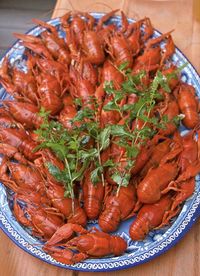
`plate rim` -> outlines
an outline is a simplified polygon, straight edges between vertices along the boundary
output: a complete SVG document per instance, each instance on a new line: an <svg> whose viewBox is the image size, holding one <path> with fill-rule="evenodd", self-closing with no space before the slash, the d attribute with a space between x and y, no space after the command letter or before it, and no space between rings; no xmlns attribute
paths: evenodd
<svg viewBox="0 0 200 276"><path fill-rule="evenodd" d="M100 269L96 269L82 268L80 269L77 267L65 265L56 261L53 264L51 260L49 260L43 259L39 256L36 255L18 242L12 234L4 227L3 226L2 220L0 220L0 228L7 236L7 237L13 241L15 245L16 245L24 251L29 254L44 262L61 268L85 272L98 272L115 271L127 269L131 268L150 261L166 252L176 245L189 231L196 221L200 216L200 204L198 204L198 206L192 216L189 222L183 230L175 239L161 250L160 250L152 256L149 257L134 263L117 267L109 268L109 266L106 270L105 268ZM0 210L0 216L2 212ZM200 195L199 193L199 197L200 199ZM47 255L49 254L44 253Z"/></svg>

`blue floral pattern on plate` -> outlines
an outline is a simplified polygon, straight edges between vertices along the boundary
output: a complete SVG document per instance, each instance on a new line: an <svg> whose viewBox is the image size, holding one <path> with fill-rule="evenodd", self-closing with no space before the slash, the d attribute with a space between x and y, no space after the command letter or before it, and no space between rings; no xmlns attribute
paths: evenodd
<svg viewBox="0 0 200 276"><path fill-rule="evenodd" d="M42 242L32 236L30 230L21 226L12 214L12 197L13 193L7 189L0 183L0 227L7 235L13 241L24 250L34 256L48 263L61 267L74 270L85 271L104 271L124 269L146 262L165 252L180 240L191 227L200 214L200 177L199 174L196 178L195 193L185 202L179 215L173 220L171 225L151 232L144 241L136 242L132 241L129 236L129 227L133 219L130 219L122 223L118 231L114 233L119 235L127 241L128 246L127 250L123 256L115 257L110 257L99 259L89 259L71 266L60 263L56 261L42 250ZM200 78L194 68L180 51L176 48L176 52L173 57L173 62L179 66L184 65L187 61L188 65L183 69L181 77L183 81L193 85L195 88L198 96L200 99ZM24 47L23 47L18 40L7 53L12 64L14 63L23 70L26 70L23 58ZM28 33L37 36L43 29L37 26ZM10 97L1 86L0 91L0 99L10 98ZM61 36L63 35L59 28L59 19L54 19L49 21L52 25L57 26ZM109 21L120 26L120 18L116 16ZM99 13L93 13L92 15L98 20L103 14ZM96 225L98 229L96 221L89 221L88 227ZM187 131L182 125L179 130L184 134ZM161 34L156 30L154 36L156 37Z"/></svg>

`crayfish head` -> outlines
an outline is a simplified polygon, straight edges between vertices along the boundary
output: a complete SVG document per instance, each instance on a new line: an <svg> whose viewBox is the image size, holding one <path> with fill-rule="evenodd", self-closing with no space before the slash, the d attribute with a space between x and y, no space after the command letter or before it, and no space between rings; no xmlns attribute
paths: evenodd
<svg viewBox="0 0 200 276"><path fill-rule="evenodd" d="M90 235L84 234L86 235L82 235L78 237L76 237L68 242L67 244L68 248L71 248L76 249L81 252L87 252L91 250L93 248L94 244L94 240L92 235Z"/></svg>

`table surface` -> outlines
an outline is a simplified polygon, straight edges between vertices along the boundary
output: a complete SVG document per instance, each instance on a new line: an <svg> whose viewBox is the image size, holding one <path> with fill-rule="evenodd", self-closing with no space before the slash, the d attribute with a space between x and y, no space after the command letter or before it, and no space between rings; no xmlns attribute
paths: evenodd
<svg viewBox="0 0 200 276"><path fill-rule="evenodd" d="M100 11L107 12L115 8L123 9L126 14L137 19L148 16L152 19L154 26L159 26L162 33L172 29L176 30L173 34L174 42L183 52L200 73L200 0L179 0L175 1L159 0L161 1L153 0L133 0L129 1L111 0L107 1L77 0L73 0L73 5L71 0L58 0L53 13L53 17L57 17L63 14L69 10L94 11ZM150 275L161 276L169 275L178 276L195 276L200 275L200 220L198 220L180 242L164 254L158 257L150 262L127 270L107 273L98 273L98 275L129 275L152 276ZM43 262L25 252L19 248L1 231L0 234L0 261L1 265L0 270L0 275L5 276L27 276L49 275L70 276L77 275L81 276L88 275L92 275L95 273L89 273L77 272L58 268Z"/></svg>

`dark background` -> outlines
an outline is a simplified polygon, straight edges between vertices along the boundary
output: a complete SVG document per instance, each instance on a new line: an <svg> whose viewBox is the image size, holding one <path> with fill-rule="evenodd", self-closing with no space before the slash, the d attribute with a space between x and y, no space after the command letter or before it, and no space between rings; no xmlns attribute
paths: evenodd
<svg viewBox="0 0 200 276"><path fill-rule="evenodd" d="M0 58L4 54L7 49L15 42L16 38L13 36L13 32L25 33L35 25L35 24L31 22L32 18L36 18L44 20L50 19L57 0L0 0Z"/></svg>

